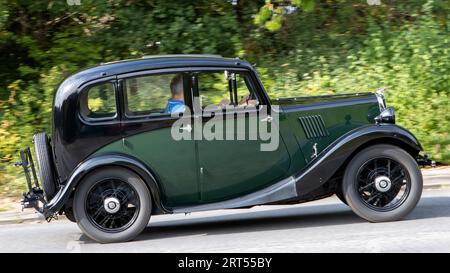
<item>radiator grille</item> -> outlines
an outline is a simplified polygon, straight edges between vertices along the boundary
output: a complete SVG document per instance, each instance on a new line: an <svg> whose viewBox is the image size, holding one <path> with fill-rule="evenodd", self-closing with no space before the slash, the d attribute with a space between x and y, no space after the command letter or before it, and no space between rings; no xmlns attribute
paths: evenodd
<svg viewBox="0 0 450 273"><path fill-rule="evenodd" d="M307 116L299 117L300 122L305 133L307 138L309 139L313 138L317 138L329 136L329 133L325 126L324 122L321 116L319 115L315 115L313 116Z"/></svg>

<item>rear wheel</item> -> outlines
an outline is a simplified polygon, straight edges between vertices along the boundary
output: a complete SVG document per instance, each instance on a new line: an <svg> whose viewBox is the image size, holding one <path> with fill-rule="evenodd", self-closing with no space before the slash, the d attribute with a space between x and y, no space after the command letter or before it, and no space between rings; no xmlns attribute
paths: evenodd
<svg viewBox="0 0 450 273"><path fill-rule="evenodd" d="M421 197L422 189L422 175L418 166L414 158L401 148L391 145L374 145L363 150L354 157L345 171L342 191L348 204L356 214L365 219L372 222L379 222L400 220L413 210Z"/></svg>
<svg viewBox="0 0 450 273"><path fill-rule="evenodd" d="M108 167L95 171L87 176L76 190L74 198L73 210L76 221L80 228L86 235L95 240L102 243L106 243L128 241L136 237L147 225L150 220L152 205L150 192L142 179L130 170L118 167Z"/></svg>

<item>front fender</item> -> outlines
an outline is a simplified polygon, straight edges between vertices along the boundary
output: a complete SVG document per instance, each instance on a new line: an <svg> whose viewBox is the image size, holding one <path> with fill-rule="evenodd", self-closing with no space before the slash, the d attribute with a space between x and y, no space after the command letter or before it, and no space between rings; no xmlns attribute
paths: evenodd
<svg viewBox="0 0 450 273"><path fill-rule="evenodd" d="M320 155L301 171L294 176L296 181L297 192L300 197L306 195L325 184L351 157L361 149L370 145L375 144L387 143L399 146L407 150L411 154L416 155L423 149L419 142L411 132L399 126L391 124L381 124L379 125L369 125L352 130L335 141L319 154Z"/></svg>
<svg viewBox="0 0 450 273"><path fill-rule="evenodd" d="M164 213L171 213L163 205L160 198L161 194L160 188L157 183L153 175L143 163L132 157L120 154L106 154L90 158L77 166L65 184L61 187L57 193L49 202L44 205L43 212L44 216L47 218L60 210L70 197L72 193L85 175L95 169L105 166L120 166L128 168L134 171L143 178L150 190L156 206L159 209Z"/></svg>

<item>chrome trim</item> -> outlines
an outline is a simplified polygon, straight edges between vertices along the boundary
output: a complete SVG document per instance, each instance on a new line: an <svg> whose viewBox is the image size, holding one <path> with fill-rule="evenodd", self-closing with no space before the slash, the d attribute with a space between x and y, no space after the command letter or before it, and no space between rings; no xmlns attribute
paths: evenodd
<svg viewBox="0 0 450 273"><path fill-rule="evenodd" d="M104 208L108 213L113 214L117 213L120 209L120 203L118 199L114 197L109 197L104 200Z"/></svg>
<svg viewBox="0 0 450 273"><path fill-rule="evenodd" d="M244 207L266 204L290 199L291 198L297 197L297 192L295 180L293 176L289 176L273 185L253 193L248 194L243 196L224 201L201 205L195 206L175 208L173 209L173 213L185 213L202 211L222 209L226 209Z"/></svg>
<svg viewBox="0 0 450 273"><path fill-rule="evenodd" d="M384 89L379 89L375 94L379 105L380 111L380 112L386 109L386 107L387 107L385 98L384 93L383 94Z"/></svg>
<svg viewBox="0 0 450 273"><path fill-rule="evenodd" d="M375 178L374 183L377 190L378 191L383 193L388 191L391 189L392 183L390 179L386 176L379 176Z"/></svg>
<svg viewBox="0 0 450 273"><path fill-rule="evenodd" d="M151 59L170 58L224 58L223 56L215 54L165 54L162 55L145 55L140 58L145 59Z"/></svg>
<svg viewBox="0 0 450 273"><path fill-rule="evenodd" d="M393 108L391 107L389 107L381 111L381 113L376 117L374 119L377 125L381 124L382 123L386 123L395 124L395 112Z"/></svg>

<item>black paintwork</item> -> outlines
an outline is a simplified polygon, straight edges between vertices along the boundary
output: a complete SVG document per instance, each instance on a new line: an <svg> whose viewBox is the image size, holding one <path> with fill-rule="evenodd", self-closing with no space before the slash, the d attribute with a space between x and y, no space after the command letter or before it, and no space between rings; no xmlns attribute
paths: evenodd
<svg viewBox="0 0 450 273"><path fill-rule="evenodd" d="M89 123L79 118L78 107L80 93L88 86L101 82L114 82L124 74L137 73L144 71L153 71L167 69L195 70L200 67L225 67L231 69L245 69L252 72L252 78L261 91L262 102L269 103L254 69L248 62L242 60L210 56L201 57L188 55L186 56L164 56L116 62L103 65L81 71L67 78L59 87L56 93L53 108L53 123L52 144L58 180L60 184L64 185L77 165L98 149L123 137L122 132L129 135L150 129L143 127L143 123L136 122L136 120L120 120L120 114L116 119L102 122ZM156 120L150 126L154 128L169 127L173 122L172 118ZM120 81L116 84L117 96L121 96ZM124 108L120 105L117 105L119 110ZM116 101L120 103L121 99Z"/></svg>
<svg viewBox="0 0 450 273"><path fill-rule="evenodd" d="M54 100L52 145L55 162L61 188L53 199L45 205L44 214L48 217L61 210L84 175L98 166L113 165L124 166L135 171L145 180L151 190L155 201L156 213L169 213L173 212L161 205L159 188L150 169L138 160L125 155L115 154L85 159L98 149L123 137L143 131L171 126L174 120L170 117L157 119L149 123L143 123L136 119L128 119L123 114L121 78L127 76L145 71L161 71L166 69L182 71L191 71L201 68L225 68L238 70L243 69L248 71L262 103L270 107L270 101L253 67L243 60L217 57L171 56L125 61L107 64L84 70L69 77L59 87ZM416 155L422 149L414 136L405 129L389 124L381 124L362 127L348 133L334 142L305 168L302 172L289 179L288 183L295 182L296 193L284 190L276 191L276 189L268 195L267 190L253 193L255 205L262 200L270 200L270 203L296 202L309 200L332 193L334 189L327 184L352 155L373 141L397 144ZM79 116L78 111L80 94L86 87L96 83L110 81L115 84L119 114L112 120L97 122L87 121ZM351 104L358 100L373 100L373 94L359 93L329 96L278 99L273 102L281 105L284 111L294 111L300 107L317 107L330 104ZM232 199L227 206L234 207L239 206L239 199L233 204ZM317 185L317 178L323 183ZM252 205L248 200L245 204ZM259 199L258 195L265 197ZM336 97L340 98L337 102Z"/></svg>

